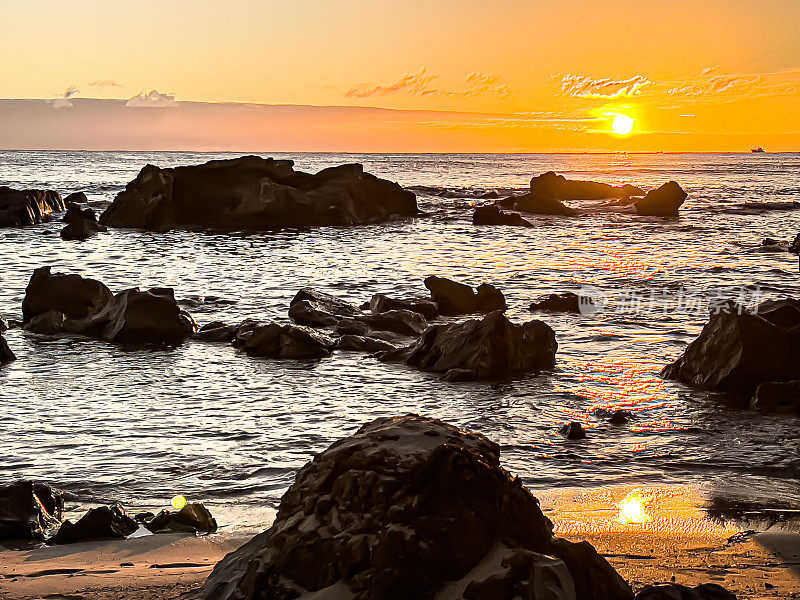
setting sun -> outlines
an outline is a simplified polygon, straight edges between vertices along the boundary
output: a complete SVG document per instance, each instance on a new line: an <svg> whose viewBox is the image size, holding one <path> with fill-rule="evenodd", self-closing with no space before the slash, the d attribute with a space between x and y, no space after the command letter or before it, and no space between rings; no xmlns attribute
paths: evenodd
<svg viewBox="0 0 800 600"><path fill-rule="evenodd" d="M618 135L627 135L631 133L634 125L634 119L626 115L620 114L615 116L612 122L612 131Z"/></svg>

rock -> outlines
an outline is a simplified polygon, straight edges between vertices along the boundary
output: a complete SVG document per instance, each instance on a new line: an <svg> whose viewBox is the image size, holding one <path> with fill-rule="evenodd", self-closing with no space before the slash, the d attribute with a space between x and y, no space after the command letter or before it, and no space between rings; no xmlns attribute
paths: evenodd
<svg viewBox="0 0 800 600"><path fill-rule="evenodd" d="M476 208L473 217L473 224L478 225L505 225L529 227L533 227L534 224L515 213L508 213L501 210L496 206L485 206Z"/></svg>
<svg viewBox="0 0 800 600"><path fill-rule="evenodd" d="M472 319L464 322L432 326L427 329L420 338L399 357L385 356L382 360L401 358L408 364L424 370L446 374L453 369L471 371L475 374L474 379L500 378L548 369L554 366L557 347L554 331L543 322L535 320L522 324L513 324L498 310L478 320Z"/></svg>
<svg viewBox="0 0 800 600"><path fill-rule="evenodd" d="M0 541L10 539L35 540L42 541L46 535L48 529L55 527L60 523L63 509L63 496L46 485L32 481L20 481L7 485L0 485Z"/></svg>
<svg viewBox="0 0 800 600"><path fill-rule="evenodd" d="M366 324L372 330L388 331L407 336L419 336L428 326L427 320L419 313L408 310L391 310L375 314L358 316L355 319Z"/></svg>
<svg viewBox="0 0 800 600"><path fill-rule="evenodd" d="M559 433L566 438L572 440L586 439L587 435L585 430L580 422L574 421L563 426L559 429Z"/></svg>
<svg viewBox="0 0 800 600"><path fill-rule="evenodd" d="M0 318L0 333L4 332L9 330L9 322L2 318Z"/></svg>
<svg viewBox="0 0 800 600"><path fill-rule="evenodd" d="M163 510L151 519L145 521L144 525L149 531L156 533L170 531L196 534L198 533L211 534L216 532L218 527L216 521L212 516L209 510L201 503L188 503L178 512Z"/></svg>
<svg viewBox="0 0 800 600"><path fill-rule="evenodd" d="M295 296L290 303L289 315L296 324L316 327L325 327L335 325L341 318L353 316L360 312L357 307L328 294L309 288L302 288Z"/></svg>
<svg viewBox="0 0 800 600"><path fill-rule="evenodd" d="M396 216L414 215L418 213L415 195L396 184L364 172L362 165L350 164L325 169L314 175L295 171L291 160L266 159L255 156L244 156L236 159L215 160L199 165L164 169L151 165L145 166L136 178L114 200L99 219L102 224L114 227L131 227L159 231L174 229L199 230L266 230L290 227L326 226L340 226L382 222Z"/></svg>
<svg viewBox="0 0 800 600"><path fill-rule="evenodd" d="M229 343L235 338L239 327L232 325L228 325L222 322L217 321L208 324L201 327L196 336L199 340L210 342L220 342Z"/></svg>
<svg viewBox="0 0 800 600"><path fill-rule="evenodd" d="M28 284L22 306L23 320L26 324L34 317L54 310L59 312L69 319L83 319L98 314L112 301L113 295L107 286L98 281L71 274L51 274L51 267L42 267L35 270Z"/></svg>
<svg viewBox="0 0 800 600"><path fill-rule="evenodd" d="M628 198L632 196L644 196L645 192L636 186L628 185L617 187L607 184L590 181L570 180L551 171L533 178L530 184L531 193L537 195L560 200L593 200L623 198Z"/></svg>
<svg viewBox="0 0 800 600"><path fill-rule="evenodd" d="M47 220L51 214L64 211L65 207L62 199L58 192L47 190L17 190L4 186L0 186L0 227L22 227L41 223Z"/></svg>
<svg viewBox="0 0 800 600"><path fill-rule="evenodd" d="M750 401L751 408L761 411L770 412L796 414L800 414L800 380L777 382L765 382L760 384Z"/></svg>
<svg viewBox="0 0 800 600"><path fill-rule="evenodd" d="M51 310L33 317L23 326L24 330L44 335L55 335L64 333L66 318L62 312L55 310Z"/></svg>
<svg viewBox="0 0 800 600"><path fill-rule="evenodd" d="M336 344L332 338L308 327L293 325L281 325L274 323L257 325L248 331L242 347L247 354L275 359L320 359L330 355ZM242 334L241 327L237 338Z"/></svg>
<svg viewBox="0 0 800 600"><path fill-rule="evenodd" d="M63 199L65 206L69 206L70 203L77 204L75 205L85 204L89 202L88 198L84 192L80 191L71 193Z"/></svg>
<svg viewBox="0 0 800 600"><path fill-rule="evenodd" d="M431 319L436 317L438 313L438 307L435 302L425 299L397 299L391 298L383 294L374 294L365 308L370 310L374 313L383 313L392 310L407 310L421 314L427 319Z"/></svg>
<svg viewBox="0 0 800 600"><path fill-rule="evenodd" d="M514 197L513 208L520 211L536 214L570 216L576 216L577 212L560 201L552 197L534 193L529 193Z"/></svg>
<svg viewBox="0 0 800 600"><path fill-rule="evenodd" d="M424 280L424 284L431 292L432 300L436 303L441 314L454 316L481 312L485 313L506 309L505 299L502 293L493 286L486 284L481 284L476 293L470 286L437 276L429 276Z"/></svg>
<svg viewBox="0 0 800 600"><path fill-rule="evenodd" d="M336 348L343 350L349 350L371 352L393 352L397 350L397 347L387 341L375 338L357 335L347 334L339 338L336 342Z"/></svg>
<svg viewBox="0 0 800 600"><path fill-rule="evenodd" d="M789 245L788 251L794 254L800 254L800 234L798 234Z"/></svg>
<svg viewBox="0 0 800 600"><path fill-rule="evenodd" d="M612 600L611 595L576 596L576 582L593 582L595 590L614 590L620 579L598 554L590 557L584 548L571 549L553 541L552 524L543 514L535 497L500 466L498 446L480 434L467 433L438 420L414 415L373 420L349 438L337 441L299 471L292 486L284 493L273 526L221 560L199 594L207 600L315 597L319 600L350 599L368 600L439 599L491 600L518 597L530 600ZM613 600L632 600L631 589L623 589ZM553 557L563 553L573 564Z"/></svg>
<svg viewBox="0 0 800 600"><path fill-rule="evenodd" d="M61 231L60 235L63 239L68 241L85 240L99 232L103 232L108 231L106 227L97 223L96 215L92 209L88 208L81 210L79 205L71 202L67 204L67 210L63 219L68 225Z"/></svg>
<svg viewBox="0 0 800 600"><path fill-rule="evenodd" d="M682 189L678 183L671 181L664 184L658 188L647 193L644 198L638 201L634 205L638 214L648 216L661 216L665 217L678 216L678 210L687 198L687 193Z"/></svg>
<svg viewBox="0 0 800 600"><path fill-rule="evenodd" d="M799 380L800 373L800 302L792 299L761 303L756 314L747 311L732 301L721 306L718 314L713 314L697 338L691 342L679 359L662 369L662 376L705 389L732 392L751 396L759 385L765 382Z"/></svg>
<svg viewBox="0 0 800 600"><path fill-rule="evenodd" d="M549 553L562 560L572 574L577 600L615 600L630 599L633 595L630 586L596 550L589 542L571 542L565 539L556 538L552 541Z"/></svg>
<svg viewBox="0 0 800 600"><path fill-rule="evenodd" d="M626 423L633 417L632 412L620 409L616 409L610 416L608 420L612 424L617 425L621 425Z"/></svg>
<svg viewBox="0 0 800 600"><path fill-rule="evenodd" d="M141 291L136 287L117 294L104 312L90 319L86 325L89 332L102 323L103 327L101 337L105 340L118 343L131 343L135 344L148 343L178 345L197 331L197 326L191 316L180 308L175 300L173 288L153 288L147 291Z"/></svg>
<svg viewBox="0 0 800 600"><path fill-rule="evenodd" d="M636 594L635 600L736 600L736 596L717 584L702 584L694 588L690 588L685 586L673 583L664 584L650 585L645 587Z"/></svg>
<svg viewBox="0 0 800 600"><path fill-rule="evenodd" d="M16 360L16 356L10 348L7 342L4 337L0 333L0 364Z"/></svg>
<svg viewBox="0 0 800 600"><path fill-rule="evenodd" d="M342 336L346 335L365 336L371 331L367 323L355 319L345 318L338 322L334 328L335 334Z"/></svg>
<svg viewBox="0 0 800 600"><path fill-rule="evenodd" d="M566 292L559 294L551 294L531 304L529 308L532 311L543 311L560 312L581 313L581 304L593 305L591 298L578 295L572 292Z"/></svg>
<svg viewBox="0 0 800 600"><path fill-rule="evenodd" d="M122 539L138 530L138 525L134 519L130 517L120 504L105 506L91 509L74 524L68 520L63 523L56 534L51 538L47 540L48 544L62 545L94 540L113 539Z"/></svg>

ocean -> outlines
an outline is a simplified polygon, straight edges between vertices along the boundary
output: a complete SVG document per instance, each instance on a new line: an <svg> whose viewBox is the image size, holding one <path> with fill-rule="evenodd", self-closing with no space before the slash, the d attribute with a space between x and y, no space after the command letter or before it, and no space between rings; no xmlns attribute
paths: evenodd
<svg viewBox="0 0 800 600"><path fill-rule="evenodd" d="M375 417L412 412L434 416L484 434L502 445L502 464L534 491L614 485L674 484L699 486L709 498L719 495L770 504L800 506L800 482L788 463L798 457L798 417L751 412L736 398L695 390L658 376L700 331L716 298L735 297L748 302L798 295L798 257L759 251L763 238L792 239L800 229L800 154L496 155L375 155L298 153L263 155L294 159L297 168L310 171L345 162L362 162L367 171L417 189L423 216L362 227L238 234L112 230L82 243L61 241L59 221L23 229L0 229L0 316L19 320L26 284L37 266L100 279L115 291L130 287L172 286L201 326L215 319L235 323L245 318L286 321L289 301L301 287L313 287L361 304L377 292L397 296L427 295L422 278L435 274L472 284L493 283L506 294L511 320L543 319L555 330L559 346L555 372L498 382L451 383L403 365L382 363L360 352L339 352L319 362L276 361L247 357L229 346L190 341L175 349L129 349L94 340L43 337L12 329L5 336L19 359L0 368L0 461L3 481L35 477L68 492L71 507L121 501L133 511L162 507L176 493L207 503L225 528L261 526L300 467L331 443ZM535 228L473 226L470 215L484 192L525 190L532 176L551 170L573 178L652 187L676 179L690 195L677 220L643 217L591 203L570 203L583 212L576 218L531 216ZM168 167L235 155L193 153L0 151L0 185L86 192L94 208L101 211L147 162ZM606 307L593 315L530 313L529 302L552 292L576 291L587 286L607 299ZM567 441L557 433L560 426L575 419L588 429L586 441ZM635 416L627 425L610 425L596 410L629 409Z"/></svg>

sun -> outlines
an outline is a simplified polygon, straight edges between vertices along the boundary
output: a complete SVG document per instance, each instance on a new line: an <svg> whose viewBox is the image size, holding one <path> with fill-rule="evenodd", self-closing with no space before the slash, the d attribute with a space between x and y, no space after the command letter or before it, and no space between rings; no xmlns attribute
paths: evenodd
<svg viewBox="0 0 800 600"><path fill-rule="evenodd" d="M612 130L615 134L623 136L631 133L632 131L635 120L627 115L619 114L613 118L612 125Z"/></svg>

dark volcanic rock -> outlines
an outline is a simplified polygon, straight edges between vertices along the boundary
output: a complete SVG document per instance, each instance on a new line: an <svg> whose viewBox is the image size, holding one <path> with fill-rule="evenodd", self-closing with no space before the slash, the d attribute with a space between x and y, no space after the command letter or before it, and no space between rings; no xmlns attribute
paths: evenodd
<svg viewBox="0 0 800 600"><path fill-rule="evenodd" d="M694 588L690 588L678 584L671 583L646 586L636 594L635 600L736 600L736 596L717 584L702 584Z"/></svg>
<svg viewBox="0 0 800 600"><path fill-rule="evenodd" d="M586 432L580 422L574 421L563 426L559 429L559 433L566 438L572 440L578 440L587 438Z"/></svg>
<svg viewBox="0 0 800 600"><path fill-rule="evenodd" d="M48 529L56 526L60 522L63 508L63 498L61 494L52 490L49 486L31 481L20 481L9 485L0 486L0 540L13 539L36 540L42 541Z"/></svg>
<svg viewBox="0 0 800 600"><path fill-rule="evenodd" d="M67 210L62 220L68 224L60 233L61 238L68 241L85 240L99 232L107 231L106 227L98 223L95 213L91 208L81 209L79 205L72 202L67 204Z"/></svg>
<svg viewBox="0 0 800 600"><path fill-rule="evenodd" d="M576 589L591 590L582 600L632 600L632 592L602 557L582 546L552 539L552 523L542 514L537 500L499 465L499 447L481 435L464 432L435 419L410 415L379 419L365 425L354 435L335 443L300 470L295 481L283 497L273 526L219 562L200 593L207 600L295 599L311 591L320 600L432 600L436 598L478 600L521 598L575 599ZM446 585L450 593L438 596Z"/></svg>
<svg viewBox="0 0 800 600"><path fill-rule="evenodd" d="M51 538L46 543L61 545L93 540L114 539L122 539L133 533L138 529L138 525L134 519L130 517L120 504L107 506L91 509L74 524L68 520L63 523L56 534Z"/></svg>
<svg viewBox="0 0 800 600"><path fill-rule="evenodd" d="M16 360L16 356L10 348L7 342L0 332L0 364L11 361Z"/></svg>
<svg viewBox="0 0 800 600"><path fill-rule="evenodd" d="M576 216L577 212L557 199L546 195L535 193L529 193L514 197L514 204L510 207L524 212L536 214L570 216Z"/></svg>
<svg viewBox="0 0 800 600"><path fill-rule="evenodd" d="M794 254L800 254L800 234L798 234L789 245L788 251Z"/></svg>
<svg viewBox="0 0 800 600"><path fill-rule="evenodd" d="M662 376L702 388L752 395L761 383L775 381L788 381L800 379L800 302L793 299L761 303L756 314L746 311L732 302L727 303L718 314L713 314L697 338L692 341L678 360L664 368Z"/></svg>
<svg viewBox="0 0 800 600"><path fill-rule="evenodd" d="M302 288L294 297L290 303L289 315L296 324L316 327L323 327L335 325L340 319L358 314L360 310L355 306L328 294L309 288Z"/></svg>
<svg viewBox="0 0 800 600"><path fill-rule="evenodd" d="M375 294L365 308L370 310L374 313L382 313L393 310L409 310L421 314L427 319L431 319L436 317L438 313L438 307L436 303L430 300L424 299L395 299L382 294Z"/></svg>
<svg viewBox="0 0 800 600"><path fill-rule="evenodd" d="M554 367L557 347L554 331L543 322L535 320L522 324L513 324L498 310L478 320L473 319L462 322L429 327L421 337L399 357L387 355L386 359L400 358L408 364L424 370L446 374L452 370L457 370L458 377L462 380L468 377L467 372L474 374L473 379L500 378L523 373L536 372Z"/></svg>
<svg viewBox="0 0 800 600"><path fill-rule="evenodd" d="M529 227L533 227L534 225L516 213L508 213L501 210L496 206L485 206L476 208L473 217L473 224L478 225L505 225Z"/></svg>
<svg viewBox="0 0 800 600"><path fill-rule="evenodd" d="M547 172L532 179L530 185L531 193L560 200L593 200L623 198L628 198L632 196L644 196L645 192L636 186L628 185L617 187L607 184L590 181L570 180L553 172Z"/></svg>
<svg viewBox="0 0 800 600"><path fill-rule="evenodd" d="M430 290L432 299L436 303L441 314L454 316L481 312L485 313L507 309L504 296L497 288L488 284L482 284L478 287L477 292L467 285L444 278L435 276L428 276L424 281L424 285Z"/></svg>
<svg viewBox="0 0 800 600"><path fill-rule="evenodd" d="M347 334L340 337L336 342L336 348L343 350L349 350L369 352L394 352L399 348L385 340L359 335Z"/></svg>
<svg viewBox="0 0 800 600"><path fill-rule="evenodd" d="M230 325L220 322L212 322L200 328L196 336L199 340L211 342L230 342L234 339L239 328L238 326Z"/></svg>
<svg viewBox="0 0 800 600"><path fill-rule="evenodd" d="M207 508L201 503L189 503L177 512L163 510L151 519L145 520L144 525L152 533L171 531L178 532L211 534L217 531L217 523Z"/></svg>
<svg viewBox="0 0 800 600"><path fill-rule="evenodd" d="M196 332L197 328L191 316L180 308L175 299L172 288L154 288L147 291L141 291L136 287L117 294L104 312L91 319L88 324L90 331L98 324L103 323L102 339L119 343L151 343L173 345L180 344L187 337Z"/></svg>
<svg viewBox="0 0 800 600"><path fill-rule="evenodd" d="M35 270L28 284L22 305L23 319L26 323L36 316L51 311L58 311L70 319L82 319L98 314L111 302L113 295L107 286L98 281L71 274L51 274L50 267L42 267Z"/></svg>
<svg viewBox="0 0 800 600"><path fill-rule="evenodd" d="M388 331L407 336L418 336L429 326L424 316L417 312L409 310L390 310L384 312L368 315L363 315L355 317L356 320L365 323L371 330Z"/></svg>
<svg viewBox="0 0 800 600"><path fill-rule="evenodd" d="M53 213L61 212L65 210L64 202L58 192L46 190L16 190L0 185L0 227L22 227L42 223Z"/></svg>
<svg viewBox="0 0 800 600"><path fill-rule="evenodd" d="M658 188L647 193L644 198L636 202L634 206L638 214L648 216L662 216L667 217L674 216L678 216L678 210L687 198L687 194L678 183L671 181L664 184Z"/></svg>
<svg viewBox="0 0 800 600"><path fill-rule="evenodd" d="M282 325L274 323L258 324L243 333L241 326L237 338L242 335L243 341L242 346L245 352L250 355L278 359L320 359L330 355L336 344L332 338L320 332L308 327L292 325Z"/></svg>
<svg viewBox="0 0 800 600"><path fill-rule="evenodd" d="M70 202L79 205L88 203L88 198L84 192L80 191L71 193L63 199L65 206L69 206Z"/></svg>
<svg viewBox="0 0 800 600"><path fill-rule="evenodd" d="M582 297L572 292L566 292L559 294L551 294L541 300L531 303L529 310L534 311L569 312L574 313L581 313L581 302L587 303L591 303L591 299L587 297Z"/></svg>
<svg viewBox="0 0 800 600"><path fill-rule="evenodd" d="M759 385L750 401L750 406L758 411L785 413L796 414L800 414L800 380L777 382L766 382Z"/></svg>
<svg viewBox="0 0 800 600"><path fill-rule="evenodd" d="M293 170L293 161L266 159L254 156L245 156L236 159L216 160L199 165L164 169L151 165L145 166L136 178L130 182L101 216L100 223L115 227L131 227L160 231L172 229L263 230L291 227L320 226L339 226L381 222L396 216L418 214L415 195L395 184L364 172L360 164L351 164L328 168L314 175Z"/></svg>

